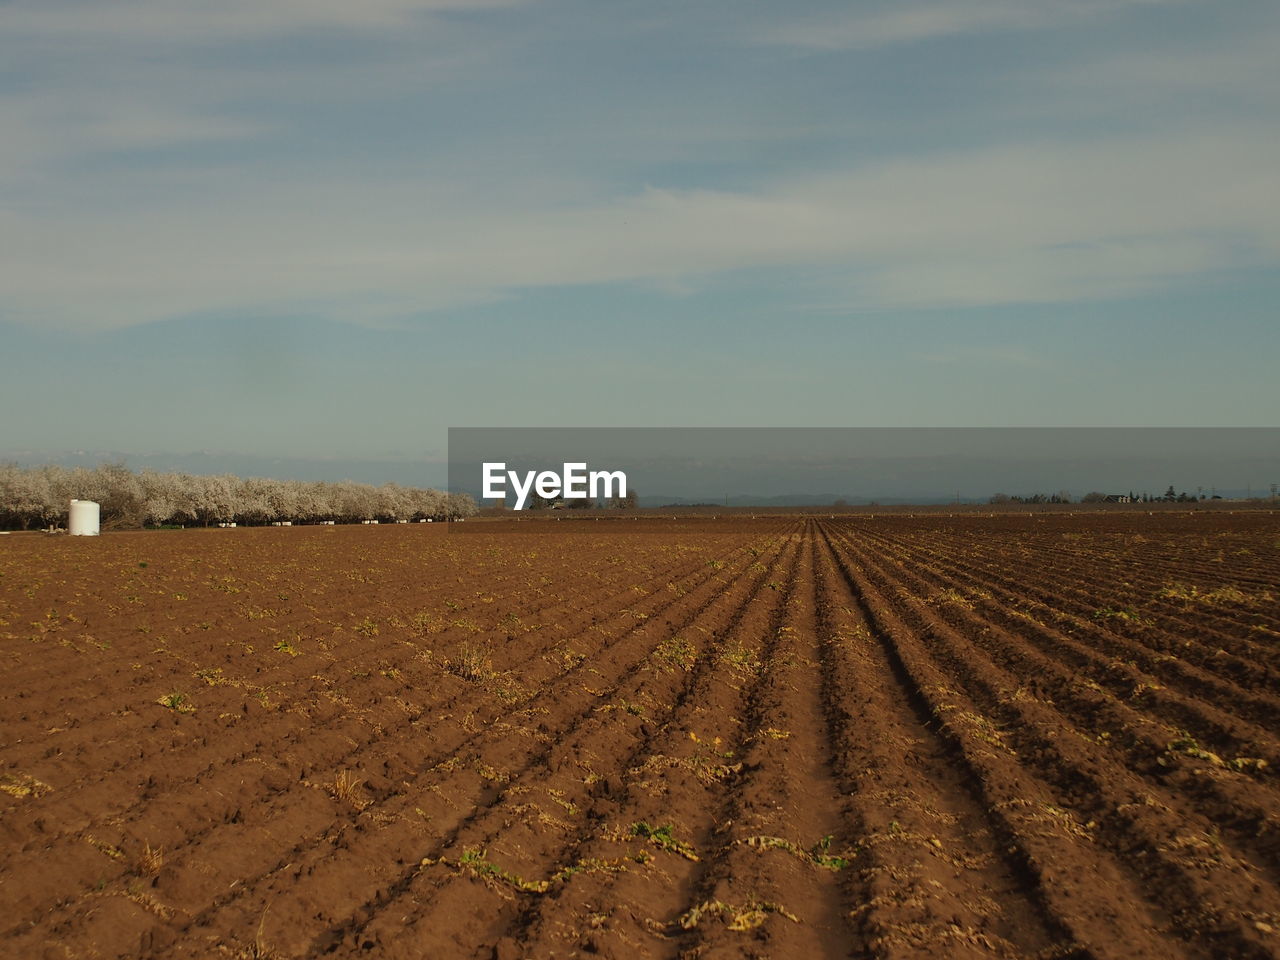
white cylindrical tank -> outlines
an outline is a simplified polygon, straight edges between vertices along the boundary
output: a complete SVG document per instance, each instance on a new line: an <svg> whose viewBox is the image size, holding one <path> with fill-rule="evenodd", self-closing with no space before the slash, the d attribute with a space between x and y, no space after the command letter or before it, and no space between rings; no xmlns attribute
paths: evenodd
<svg viewBox="0 0 1280 960"><path fill-rule="evenodd" d="M100 506L97 502L85 500L71 499L70 504L68 523L68 531L70 535L91 536L100 534Z"/></svg>

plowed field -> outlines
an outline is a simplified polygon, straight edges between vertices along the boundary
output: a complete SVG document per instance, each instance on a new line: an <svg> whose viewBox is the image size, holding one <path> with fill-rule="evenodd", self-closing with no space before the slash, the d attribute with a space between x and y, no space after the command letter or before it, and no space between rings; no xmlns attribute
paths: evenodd
<svg viewBox="0 0 1280 960"><path fill-rule="evenodd" d="M792 518L543 522L124 533L95 538L0 537L0 955L4 957L806 957L1209 958L1280 957L1280 522L1271 514Z"/></svg>

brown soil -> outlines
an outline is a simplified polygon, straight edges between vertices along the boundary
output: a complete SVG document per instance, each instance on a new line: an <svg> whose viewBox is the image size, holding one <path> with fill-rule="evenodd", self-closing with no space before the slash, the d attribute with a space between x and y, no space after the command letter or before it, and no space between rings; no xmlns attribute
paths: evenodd
<svg viewBox="0 0 1280 960"><path fill-rule="evenodd" d="M780 517L471 522L463 527L327 527L124 533L95 538L7 537L0 553L0 957L822 957L1185 958L1280 957L1280 521L1269 513Z"/></svg>

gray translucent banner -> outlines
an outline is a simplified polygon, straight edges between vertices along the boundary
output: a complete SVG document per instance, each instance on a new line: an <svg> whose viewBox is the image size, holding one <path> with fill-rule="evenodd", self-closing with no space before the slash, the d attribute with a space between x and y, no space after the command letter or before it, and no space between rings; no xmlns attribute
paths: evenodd
<svg viewBox="0 0 1280 960"><path fill-rule="evenodd" d="M1271 497L1280 478L1280 428L482 428L449 428L448 482L450 491L470 493L483 508L495 503L485 495L485 464L503 464L505 500L508 510L517 504L516 488L533 472L565 473L565 464L581 464L587 472L625 472L628 490L640 507L704 504L766 507L921 503L986 503L993 497L1066 497L1074 503L1088 495L1164 497L1170 487L1191 499ZM540 498L539 507L575 505L561 495Z"/></svg>

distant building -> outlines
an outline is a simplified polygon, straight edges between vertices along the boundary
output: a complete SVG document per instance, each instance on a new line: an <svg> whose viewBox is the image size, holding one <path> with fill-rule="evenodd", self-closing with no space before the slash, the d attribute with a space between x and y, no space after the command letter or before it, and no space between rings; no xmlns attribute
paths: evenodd
<svg viewBox="0 0 1280 960"><path fill-rule="evenodd" d="M1131 503L1131 497L1127 495L1106 495L1104 502L1111 503Z"/></svg>

